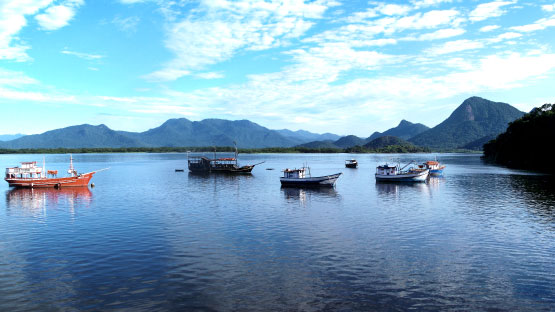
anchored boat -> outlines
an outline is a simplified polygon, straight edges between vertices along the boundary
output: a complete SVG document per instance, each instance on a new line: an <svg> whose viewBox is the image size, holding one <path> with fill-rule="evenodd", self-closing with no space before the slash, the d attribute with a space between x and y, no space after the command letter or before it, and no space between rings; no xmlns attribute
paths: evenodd
<svg viewBox="0 0 555 312"><path fill-rule="evenodd" d="M445 167L445 166L440 164L437 160L433 161L429 161L425 162L422 166L422 168L429 169L430 173L428 174L431 176L441 176L443 175L443 171Z"/></svg>
<svg viewBox="0 0 555 312"><path fill-rule="evenodd" d="M81 174L74 169L71 154L70 157L70 165L67 177L58 177L58 170L46 170L43 162L43 167L38 167L36 161L30 162L22 162L20 167L6 168L6 174L5 179L9 184L10 187L32 188L46 188L53 187L57 188L66 187L78 187L87 186L93 175L97 172L108 169L109 168Z"/></svg>
<svg viewBox="0 0 555 312"><path fill-rule="evenodd" d="M329 175L316 177L312 177L310 173L310 168L306 167L303 167L299 169L287 169L283 170L284 175L280 179L281 185L284 186L333 186L338 178L343 173L337 173Z"/></svg>
<svg viewBox="0 0 555 312"><path fill-rule="evenodd" d="M216 158L216 152L214 152L214 158L211 159L203 156L188 156L188 168L191 172L198 173L209 173L213 172L218 173L251 173L252 169L257 165L264 163L264 162L259 163L252 165L239 166L238 164L237 157L238 153L235 147L235 157L229 158Z"/></svg>
<svg viewBox="0 0 555 312"><path fill-rule="evenodd" d="M429 169L423 169L412 167L406 170L403 170L407 167L413 163L411 162L406 165L402 167L398 164L393 166L387 164L379 166L376 169L375 177L377 181L386 182L386 181L393 182L424 182L428 177L429 173Z"/></svg>
<svg viewBox="0 0 555 312"><path fill-rule="evenodd" d="M355 159L350 159L345 161L345 167L348 168L357 168L358 164L357 160Z"/></svg>

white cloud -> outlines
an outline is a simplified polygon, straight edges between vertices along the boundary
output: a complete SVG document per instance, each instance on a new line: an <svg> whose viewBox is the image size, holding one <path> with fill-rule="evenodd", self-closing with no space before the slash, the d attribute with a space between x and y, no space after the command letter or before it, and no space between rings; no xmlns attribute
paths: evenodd
<svg viewBox="0 0 555 312"><path fill-rule="evenodd" d="M224 76L222 73L214 72L205 72L201 73L198 73L194 75L197 77L203 79L217 79L224 78Z"/></svg>
<svg viewBox="0 0 555 312"><path fill-rule="evenodd" d="M492 2L479 4L471 13L470 11L469 19L475 22L485 20L489 18L496 17L503 15L506 11L503 10L502 7L515 3L517 1L494 1Z"/></svg>
<svg viewBox="0 0 555 312"><path fill-rule="evenodd" d="M546 11L547 12L551 12L555 11L555 4L550 4L552 5L542 5L542 10Z"/></svg>
<svg viewBox="0 0 555 312"><path fill-rule="evenodd" d="M450 3L454 1L452 0L412 0L411 2L414 6L417 9L426 7L438 5L444 3Z"/></svg>
<svg viewBox="0 0 555 312"><path fill-rule="evenodd" d="M258 50L263 50L284 45L289 39L301 37L313 24L309 19L321 18L328 7L338 4L333 1L319 0L306 3L302 1L277 1L265 2L244 0L240 1L222 1L204 1L194 13L185 19L170 25L165 44L167 48L175 54L175 58L164 65L162 69L145 76L145 78L155 80L173 80L204 68L209 65L229 59L239 51Z"/></svg>
<svg viewBox="0 0 555 312"><path fill-rule="evenodd" d="M422 34L417 37L409 38L409 40L435 40L448 38L458 36L467 32L463 29L459 28L449 28L447 29L441 29L434 32Z"/></svg>
<svg viewBox="0 0 555 312"><path fill-rule="evenodd" d="M512 32L507 32L497 36L497 37L489 40L492 42L499 42L505 40L515 39L523 36L521 35L523 34Z"/></svg>
<svg viewBox="0 0 555 312"><path fill-rule="evenodd" d="M54 0L2 0L0 3L0 59L6 59L21 62L28 61L31 59L26 52L30 47L20 41L17 35L27 24L27 16L33 16L34 14L42 29L51 30L57 29L66 25L74 16L76 8L82 4L84 0L70 0L64 1L59 5L53 5ZM35 15L45 8L44 13Z"/></svg>
<svg viewBox="0 0 555 312"><path fill-rule="evenodd" d="M116 25L121 31L128 32L135 32L140 21L140 18L136 16L125 17L125 18L118 16L116 16L112 21L112 23Z"/></svg>
<svg viewBox="0 0 555 312"><path fill-rule="evenodd" d="M62 54L71 55L84 59L89 60L95 60L100 59L104 57L103 55L86 53L72 51L65 49L61 51Z"/></svg>
<svg viewBox="0 0 555 312"><path fill-rule="evenodd" d="M27 25L26 15L34 15L42 8L46 7L52 3L52 0L48 0L22 1L18 0L6 1L0 1L0 59L8 59L21 62L29 60L29 56L25 52L29 47L18 42L17 34L21 29Z"/></svg>
<svg viewBox="0 0 555 312"><path fill-rule="evenodd" d="M523 32L530 32L547 29L546 28L555 26L555 16L553 16L549 18L543 18L531 24L511 27L511 29L516 31Z"/></svg>
<svg viewBox="0 0 555 312"><path fill-rule="evenodd" d="M426 52L432 55L439 55L446 54L468 50L473 50L482 48L485 45L479 41L475 41L464 39L460 39L462 40L450 41L445 43L439 46L434 47L426 50Z"/></svg>
<svg viewBox="0 0 555 312"><path fill-rule="evenodd" d="M84 4L84 0L67 0L62 2L62 4L48 7L45 11L46 12L35 16L35 18L39 24L42 29L51 31L52 30L56 30L63 27L68 25L75 15L76 11L78 7Z"/></svg>
<svg viewBox="0 0 555 312"><path fill-rule="evenodd" d="M481 27L479 31L482 32L487 32L495 30L500 28L500 26L496 25L489 25L487 26Z"/></svg>
<svg viewBox="0 0 555 312"><path fill-rule="evenodd" d="M0 86L7 86L16 87L24 85L38 84L38 81L33 78L29 77L22 72L7 70L0 68Z"/></svg>

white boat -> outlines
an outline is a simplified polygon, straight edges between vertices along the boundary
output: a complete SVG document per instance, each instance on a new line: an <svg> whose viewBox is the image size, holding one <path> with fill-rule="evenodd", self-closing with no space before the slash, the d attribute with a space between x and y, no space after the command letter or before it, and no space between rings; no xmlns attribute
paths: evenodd
<svg viewBox="0 0 555 312"><path fill-rule="evenodd" d="M337 173L329 175L316 177L312 177L310 174L310 169L307 167L303 167L299 169L287 169L283 170L284 176L280 178L281 185L284 186L333 186L339 177L343 173Z"/></svg>
<svg viewBox="0 0 555 312"><path fill-rule="evenodd" d="M377 181L381 181L383 182L387 181L392 182L425 182L429 175L429 169L421 169L412 167L406 170L402 170L412 163L410 163L401 168L399 164L395 165L389 165L387 164L379 166L376 169L375 177Z"/></svg>

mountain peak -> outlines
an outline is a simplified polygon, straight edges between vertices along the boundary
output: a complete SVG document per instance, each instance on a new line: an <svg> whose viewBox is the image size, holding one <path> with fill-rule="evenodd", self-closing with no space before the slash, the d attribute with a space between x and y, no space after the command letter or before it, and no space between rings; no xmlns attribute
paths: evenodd
<svg viewBox="0 0 555 312"><path fill-rule="evenodd" d="M403 119L402 121L401 119L401 121L397 127L404 127L409 126L414 124L410 122Z"/></svg>
<svg viewBox="0 0 555 312"><path fill-rule="evenodd" d="M447 119L435 127L409 140L409 141L418 145L436 148L459 148L485 137L499 134L505 130L509 122L521 117L524 113L506 103L498 102L494 102L477 96L473 96L463 101L453 112Z"/></svg>

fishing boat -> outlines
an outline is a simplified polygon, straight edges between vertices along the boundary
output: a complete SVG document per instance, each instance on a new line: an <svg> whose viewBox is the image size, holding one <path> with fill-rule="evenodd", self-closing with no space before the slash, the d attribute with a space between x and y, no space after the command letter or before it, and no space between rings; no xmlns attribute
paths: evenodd
<svg viewBox="0 0 555 312"><path fill-rule="evenodd" d="M44 162L43 163L43 167L38 167L36 161L30 162L22 162L20 167L6 168L5 182L6 180L8 182L10 187L28 188L46 188L79 187L88 186L89 182L95 173L101 171L108 169L108 168L86 173L79 173L74 169L72 157L70 154L70 164L67 177L58 177L58 170L46 170Z"/></svg>
<svg viewBox="0 0 555 312"><path fill-rule="evenodd" d="M188 168L191 172L196 173L247 173L251 173L251 172L255 166L264 163L264 162L257 163L257 164L241 166L238 165L237 157L238 155L237 148L235 148L235 157L227 158L216 158L216 152L214 152L214 158L210 158L203 156L188 156Z"/></svg>
<svg viewBox="0 0 555 312"><path fill-rule="evenodd" d="M355 159L350 159L345 161L345 167L348 168L357 168L358 164L357 160Z"/></svg>
<svg viewBox="0 0 555 312"><path fill-rule="evenodd" d="M445 167L445 165L441 165L437 160L433 161L428 161L426 162L421 166L418 167L429 169L429 175L432 176L441 176L443 175L443 171Z"/></svg>
<svg viewBox="0 0 555 312"><path fill-rule="evenodd" d="M281 186L293 186L297 187L301 186L333 186L338 178L343 173L337 173L329 175L316 177L311 176L309 167L303 167L299 169L287 169L283 170L284 175L280 178Z"/></svg>
<svg viewBox="0 0 555 312"><path fill-rule="evenodd" d="M404 169L413 163L411 162L401 168L400 164L394 165L390 165L388 164L377 166L375 175L376 181L385 182L425 182L429 175L429 169L424 169L416 167L410 167L406 170Z"/></svg>

